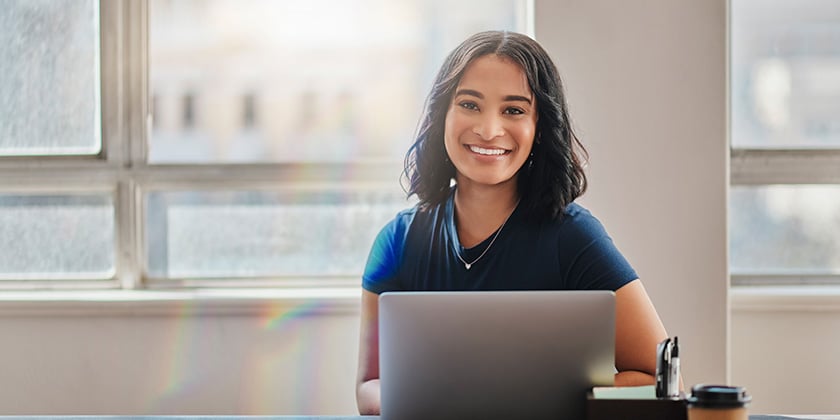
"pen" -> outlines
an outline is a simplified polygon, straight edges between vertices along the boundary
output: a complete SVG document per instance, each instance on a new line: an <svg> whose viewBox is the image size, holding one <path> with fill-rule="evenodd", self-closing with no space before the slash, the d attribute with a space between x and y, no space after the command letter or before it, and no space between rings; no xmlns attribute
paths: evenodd
<svg viewBox="0 0 840 420"><path fill-rule="evenodd" d="M671 345L671 338L667 338L658 344L656 354L657 359L656 364L656 373L655 378L656 382L655 389L657 398L667 398L669 389L668 384L670 377Z"/></svg>
<svg viewBox="0 0 840 420"><path fill-rule="evenodd" d="M671 398L675 398L679 397L679 376L680 367L679 350L678 337L675 336L671 343L670 360L668 373L667 390L667 396Z"/></svg>

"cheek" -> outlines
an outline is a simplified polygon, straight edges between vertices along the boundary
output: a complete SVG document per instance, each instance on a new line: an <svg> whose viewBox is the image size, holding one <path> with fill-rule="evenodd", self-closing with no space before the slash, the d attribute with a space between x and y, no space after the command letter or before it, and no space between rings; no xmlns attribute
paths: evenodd
<svg viewBox="0 0 840 420"><path fill-rule="evenodd" d="M536 131L534 126L527 125L520 128L518 132L518 139L521 146L526 149L530 150L534 142L535 136Z"/></svg>
<svg viewBox="0 0 840 420"><path fill-rule="evenodd" d="M459 131L461 128L462 122L458 115L450 109L451 110L447 112L444 127L445 131L445 135L447 138L451 137L455 138L459 135Z"/></svg>
<svg viewBox="0 0 840 420"><path fill-rule="evenodd" d="M455 132L454 124L455 122L450 110L446 115L444 123L444 130L443 135L444 139L444 147L448 155L451 155L452 150L451 149L453 145L457 140L457 135Z"/></svg>
<svg viewBox="0 0 840 420"><path fill-rule="evenodd" d="M458 142L458 138L463 127L461 126L463 125L457 114L450 111L446 113L446 119L443 125L443 139L446 144L450 143L454 144Z"/></svg>

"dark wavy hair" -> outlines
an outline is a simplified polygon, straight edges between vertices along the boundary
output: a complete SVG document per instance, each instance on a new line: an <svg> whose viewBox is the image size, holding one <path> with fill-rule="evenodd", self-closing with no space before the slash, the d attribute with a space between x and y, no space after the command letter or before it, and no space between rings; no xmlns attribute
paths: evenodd
<svg viewBox="0 0 840 420"><path fill-rule="evenodd" d="M408 181L406 191L409 197L416 194L420 201L420 206L426 208L443 203L449 196L451 181L456 176L456 169L449 159L444 146L445 118L455 90L467 66L475 59L491 53L511 60L520 66L536 99L537 119L535 139L532 148L532 163L527 162L519 169L517 186L520 200L529 218L536 221L543 221L562 216L565 208L586 190L587 182L583 167L589 155L571 129L563 87L556 67L547 53L537 42L525 35L504 31L488 31L475 34L464 41L447 56L435 79L432 89L427 98L415 141L406 153L403 176Z"/></svg>

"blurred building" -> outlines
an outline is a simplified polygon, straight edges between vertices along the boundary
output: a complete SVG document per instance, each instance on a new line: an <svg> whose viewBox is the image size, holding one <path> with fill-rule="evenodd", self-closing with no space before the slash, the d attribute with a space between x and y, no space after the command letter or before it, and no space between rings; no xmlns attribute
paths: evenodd
<svg viewBox="0 0 840 420"><path fill-rule="evenodd" d="M449 50L473 31L516 27L518 17L511 13L517 0L485 2L469 1L446 5L444 1L322 0L302 2L253 0L246 9L237 1L156 0L150 3L150 89L154 123L150 143L150 162L308 162L401 160L410 143L436 68Z"/></svg>

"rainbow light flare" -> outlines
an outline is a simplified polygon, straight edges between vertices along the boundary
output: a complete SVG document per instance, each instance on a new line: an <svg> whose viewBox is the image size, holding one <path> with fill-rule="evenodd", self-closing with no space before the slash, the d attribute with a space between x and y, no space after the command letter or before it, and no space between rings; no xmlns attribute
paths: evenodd
<svg viewBox="0 0 840 420"><path fill-rule="evenodd" d="M269 305L261 318L260 324L264 330L273 331L272 338L267 342L275 348L270 357L265 350L253 352L262 356L249 357L246 362L243 398L248 401L244 408L245 413L253 415L276 413L278 405L290 414L316 414L319 408L317 404L319 379L324 376L319 367L322 355L324 335L317 323L310 324L303 321L311 315L321 311L322 304L313 298L296 305L282 304Z"/></svg>
<svg viewBox="0 0 840 420"><path fill-rule="evenodd" d="M163 403L170 401L187 390L187 382L194 382L196 378L186 372L189 350L196 335L196 328L188 328L188 324L200 319L195 313L195 302L185 301L180 303L171 317L173 319L166 339L162 340L166 345L158 349L164 374L158 376L163 381L154 387L158 396L150 401L152 412L158 412L154 408L162 408Z"/></svg>

